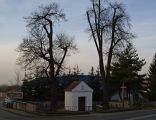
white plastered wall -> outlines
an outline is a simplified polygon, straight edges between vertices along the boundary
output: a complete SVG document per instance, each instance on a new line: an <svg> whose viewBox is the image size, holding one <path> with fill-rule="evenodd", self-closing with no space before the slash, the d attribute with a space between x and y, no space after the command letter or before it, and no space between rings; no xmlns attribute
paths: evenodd
<svg viewBox="0 0 156 120"><path fill-rule="evenodd" d="M82 82L71 91L65 91L65 110L74 111L78 111L78 98L81 97L85 97L85 110L88 111L92 111L92 95L93 91L86 83Z"/></svg>

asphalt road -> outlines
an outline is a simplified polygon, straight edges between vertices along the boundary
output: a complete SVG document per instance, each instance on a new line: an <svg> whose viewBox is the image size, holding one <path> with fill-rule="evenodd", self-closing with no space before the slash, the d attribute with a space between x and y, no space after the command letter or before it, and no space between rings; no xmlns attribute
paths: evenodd
<svg viewBox="0 0 156 120"><path fill-rule="evenodd" d="M33 116L35 115L29 116L25 116L12 113L2 110L0 110L0 120L156 120L156 110L147 110L141 111L143 110L137 111L124 112L112 113L99 114L95 113L86 115L80 115L64 116L46 116L48 117L42 116Z"/></svg>

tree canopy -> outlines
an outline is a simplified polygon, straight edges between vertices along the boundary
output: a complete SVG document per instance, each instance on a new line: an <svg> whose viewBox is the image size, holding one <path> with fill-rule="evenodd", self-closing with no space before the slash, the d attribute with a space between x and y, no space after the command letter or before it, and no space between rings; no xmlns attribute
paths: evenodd
<svg viewBox="0 0 156 120"><path fill-rule="evenodd" d="M65 14L62 9L59 8L58 4L54 3L52 3L46 6L40 6L37 11L34 12L29 16L25 18L27 25L29 35L28 37L23 39L23 42L19 45L18 50L20 54L18 61L19 64L24 65L24 68L27 69L32 70L37 68L37 71L41 73L45 73L49 79L49 83L51 90L51 109L55 111L56 105L56 100L57 102L56 96L57 92L56 85L56 78L60 73L64 62L66 57L71 54L72 51L76 51L77 50L77 46L74 42L74 38L69 36L64 33L57 33L55 34L54 30L54 26L62 20L66 20L65 15Z"/></svg>
<svg viewBox="0 0 156 120"><path fill-rule="evenodd" d="M129 43L132 38L134 38L134 36L130 31L130 19L125 10L123 5L121 3L106 1L108 0L91 0L91 7L86 12L88 22L89 26L88 31L90 36L93 40L95 44L99 59L99 62L100 74L102 78L103 83L103 107L104 109L108 109L109 105L108 106L109 96L109 90L110 70L112 59L114 54L121 50L121 49L125 44ZM106 66L104 63L104 59L106 59ZM106 58L104 58L104 53L105 55Z"/></svg>
<svg viewBox="0 0 156 120"><path fill-rule="evenodd" d="M121 86L126 86L127 92L129 95L132 94L134 98L134 96L138 96L140 94L142 87L141 85L144 77L146 76L144 75L140 75L139 72L145 64L145 59L139 59L139 57L132 45L133 44L129 44L124 51L120 53L116 59L112 64L112 72L111 76L112 80L112 84L114 84L114 86L112 87L114 90L115 91L121 91Z"/></svg>

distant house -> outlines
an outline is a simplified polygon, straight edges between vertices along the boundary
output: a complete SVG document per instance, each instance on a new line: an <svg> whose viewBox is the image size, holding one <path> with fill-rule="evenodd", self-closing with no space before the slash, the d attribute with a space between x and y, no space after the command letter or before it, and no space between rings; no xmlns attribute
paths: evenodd
<svg viewBox="0 0 156 120"><path fill-rule="evenodd" d="M65 89L65 110L72 111L92 111L92 97L93 89L88 86L84 81L74 81L70 83Z"/></svg>
<svg viewBox="0 0 156 120"><path fill-rule="evenodd" d="M8 95L7 96L8 93L16 90L16 87L14 86L5 86L1 89L0 90L0 98L1 100L5 99Z"/></svg>
<svg viewBox="0 0 156 120"><path fill-rule="evenodd" d="M0 100L4 100L7 96L7 93L5 92L0 92Z"/></svg>
<svg viewBox="0 0 156 120"><path fill-rule="evenodd" d="M145 79L143 80L141 85L143 89L142 92L145 94L147 94L151 91L150 88L151 81L149 79Z"/></svg>
<svg viewBox="0 0 156 120"><path fill-rule="evenodd" d="M22 99L23 98L23 94L24 93L20 92L20 88L16 86L7 86L2 90L0 90L0 100L3 100L8 97L14 99L18 98L16 99Z"/></svg>

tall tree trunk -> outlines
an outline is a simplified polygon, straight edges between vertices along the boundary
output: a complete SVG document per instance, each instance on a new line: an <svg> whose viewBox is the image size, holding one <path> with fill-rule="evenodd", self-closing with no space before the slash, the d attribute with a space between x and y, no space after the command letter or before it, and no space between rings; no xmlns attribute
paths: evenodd
<svg viewBox="0 0 156 120"><path fill-rule="evenodd" d="M109 82L110 76L111 63L112 59L112 54L113 50L111 49L110 48L108 55L108 57L106 69L106 81Z"/></svg>
<svg viewBox="0 0 156 120"><path fill-rule="evenodd" d="M50 67L50 81L51 91L50 89L51 95L51 110L54 111L56 110L56 100L57 102L56 97L57 93L55 92L57 92L56 88L56 84L55 71L54 63L53 50L53 28L52 21L49 21L50 25L50 33L48 34L49 42L49 51L50 59L49 63Z"/></svg>
<svg viewBox="0 0 156 120"><path fill-rule="evenodd" d="M56 82L55 78L52 80L50 80L51 84L50 83L51 86L50 91L51 95L50 99L51 97L51 109L52 111L56 111L57 110L56 105L57 107L57 88L55 82L56 84L55 80Z"/></svg>
<svg viewBox="0 0 156 120"><path fill-rule="evenodd" d="M100 72L102 80L103 87L102 91L103 89L103 109L109 109L109 97L108 94L109 96L108 92L109 93L108 89L108 85L106 80L105 77L104 63L103 60L103 53L101 52L99 52L99 60Z"/></svg>

